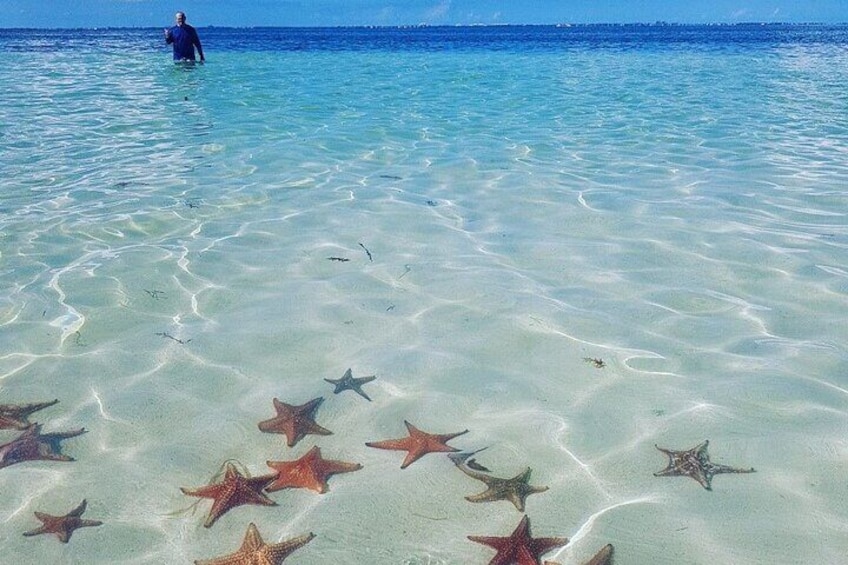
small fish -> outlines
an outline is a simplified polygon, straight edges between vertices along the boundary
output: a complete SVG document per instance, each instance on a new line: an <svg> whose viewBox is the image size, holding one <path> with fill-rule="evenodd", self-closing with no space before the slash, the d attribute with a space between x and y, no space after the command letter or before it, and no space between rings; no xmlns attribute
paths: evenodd
<svg viewBox="0 0 848 565"><path fill-rule="evenodd" d="M332 256L327 258L327 259L331 261L342 262L346 262L350 261L350 259L342 257Z"/></svg>

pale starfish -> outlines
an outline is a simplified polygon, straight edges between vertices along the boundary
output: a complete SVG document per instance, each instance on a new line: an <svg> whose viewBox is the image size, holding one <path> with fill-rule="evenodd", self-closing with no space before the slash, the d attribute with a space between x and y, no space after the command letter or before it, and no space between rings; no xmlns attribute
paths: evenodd
<svg viewBox="0 0 848 565"><path fill-rule="evenodd" d="M714 475L724 473L752 473L756 470L752 468L744 469L715 464L710 461L707 449L710 441L706 440L704 442L688 450L676 451L654 446L659 450L667 455L669 461L666 468L653 474L656 476L687 476L697 481L707 490L711 490L711 481Z"/></svg>
<svg viewBox="0 0 848 565"><path fill-rule="evenodd" d="M0 468L27 461L34 460L67 461L74 461L72 457L61 454L60 442L66 439L78 436L86 432L82 429L66 432L60 432L45 434L40 433L41 428L40 424L33 424L24 431L20 436L8 443L0 445Z"/></svg>
<svg viewBox="0 0 848 565"><path fill-rule="evenodd" d="M353 378L351 369L349 368L340 379L323 379L327 382L335 385L334 395L346 390L352 390L370 402L371 398L362 390L362 385L376 379L376 376L369 376L357 378Z"/></svg>
<svg viewBox="0 0 848 565"><path fill-rule="evenodd" d="M463 473L486 484L488 489L480 494L464 497L471 502L487 502L501 500L507 500L513 503L518 511L524 512L526 497L532 494L548 491L548 486L538 487L529 485L530 476L532 471L529 467L514 477L509 479L495 477L471 469L464 465L456 465Z"/></svg>

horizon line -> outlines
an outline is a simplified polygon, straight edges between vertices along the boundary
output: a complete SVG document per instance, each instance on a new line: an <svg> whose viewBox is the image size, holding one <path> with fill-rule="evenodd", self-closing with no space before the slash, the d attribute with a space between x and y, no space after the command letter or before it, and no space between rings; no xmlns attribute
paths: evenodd
<svg viewBox="0 0 848 565"><path fill-rule="evenodd" d="M750 21L728 22L721 21L701 23L664 21L659 20L652 22L639 21L629 22L591 22L527 23L493 23L429 24L425 23L411 24L369 24L347 25L225 25L211 24L194 26L200 29L216 28L221 29L388 29L431 28L471 28L494 27L555 27L559 28L582 27L719 27L746 26L847 26L848 22L798 21ZM131 30L158 29L162 26L118 26L64 27L58 26L52 27L23 26L7 27L0 26L0 31L29 30L71 31L84 30Z"/></svg>

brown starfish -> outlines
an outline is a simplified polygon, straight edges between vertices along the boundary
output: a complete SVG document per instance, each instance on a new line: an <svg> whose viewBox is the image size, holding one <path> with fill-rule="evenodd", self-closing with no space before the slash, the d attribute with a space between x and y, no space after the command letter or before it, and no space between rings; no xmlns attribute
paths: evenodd
<svg viewBox="0 0 848 565"><path fill-rule="evenodd" d="M24 430L31 425L27 418L33 413L56 404L60 401L57 399L48 402L24 404L6 404L0 405L0 429L9 429Z"/></svg>
<svg viewBox="0 0 848 565"><path fill-rule="evenodd" d="M318 397L302 405L293 405L281 402L276 398L272 399L277 415L273 418L261 422L257 425L261 431L268 433L276 433L285 434L287 438L287 446L292 447L299 441L308 434L331 435L330 431L317 424L314 420L313 413L323 401L323 397Z"/></svg>
<svg viewBox="0 0 848 565"><path fill-rule="evenodd" d="M666 454L669 461L666 468L653 474L656 476L688 476L700 483L707 490L711 490L711 481L714 475L722 473L751 473L756 471L752 468L744 469L715 464L710 461L707 452L709 441L705 440L704 442L688 450L680 451L675 451L655 446L659 450Z"/></svg>
<svg viewBox="0 0 848 565"><path fill-rule="evenodd" d="M332 475L360 470L362 465L354 463L323 459L319 447L315 446L305 455L295 461L267 461L267 465L277 472L275 480L265 489L269 492L290 488L307 488L323 494L328 490L327 479Z"/></svg>
<svg viewBox="0 0 848 565"><path fill-rule="evenodd" d="M312 532L283 542L272 544L266 544L262 538L255 524L250 523L241 546L237 552L230 555L208 560L196 560L194 565L279 565L293 552L309 542L316 536Z"/></svg>
<svg viewBox="0 0 848 565"><path fill-rule="evenodd" d="M458 449L448 446L446 442L460 435L465 434L468 430L450 434L431 434L421 431L405 420L404 422L410 435L406 438L387 440L366 443L367 446L381 449L409 451L401 466L402 470L425 454L433 452L458 452Z"/></svg>
<svg viewBox="0 0 848 565"><path fill-rule="evenodd" d="M39 512L34 513L36 517L42 522L42 525L36 529L24 533L23 536L33 536L43 534L55 534L62 543L68 543L73 531L82 527L91 527L103 525L101 521L82 519L81 516L85 511L87 504L86 500L83 500L80 505L65 515L61 516L54 516Z"/></svg>
<svg viewBox="0 0 848 565"><path fill-rule="evenodd" d="M60 441L83 434L86 430L82 428L74 431L45 434L40 434L41 424L31 424L20 436L8 443L0 445L0 468L31 460L74 461L72 457L61 454Z"/></svg>
<svg viewBox="0 0 848 565"><path fill-rule="evenodd" d="M323 379L327 382L335 385L334 394L337 394L345 390L352 390L370 402L371 398L362 390L362 385L376 379L376 376L369 376L357 378L353 378L351 369L349 368L340 379Z"/></svg>
<svg viewBox="0 0 848 565"><path fill-rule="evenodd" d="M227 462L223 481L194 489L180 488L185 495L214 499L214 501L204 525L207 528L211 527L218 518L234 507L245 504L252 504L272 506L277 504L262 493L263 489L274 480L275 475L267 475L256 477L244 477L231 462Z"/></svg>
<svg viewBox="0 0 848 565"><path fill-rule="evenodd" d="M497 552L488 565L539 565L541 555L555 548L563 546L568 542L568 538L531 538L529 518L525 515L517 527L509 537L468 536L469 540L494 548Z"/></svg>
<svg viewBox="0 0 848 565"><path fill-rule="evenodd" d="M530 476L532 471L529 467L511 479L499 478L472 470L465 465L458 465L459 469L467 475L486 484L488 489L480 494L464 497L471 502L487 502L501 500L507 500L513 503L519 512L524 512L526 496L547 491L548 487L537 487L529 485Z"/></svg>

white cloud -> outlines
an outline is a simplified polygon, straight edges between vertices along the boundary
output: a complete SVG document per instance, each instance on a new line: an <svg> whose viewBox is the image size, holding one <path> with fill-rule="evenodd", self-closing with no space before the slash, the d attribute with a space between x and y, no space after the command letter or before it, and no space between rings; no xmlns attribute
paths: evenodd
<svg viewBox="0 0 848 565"><path fill-rule="evenodd" d="M451 8L452 0L441 0L439 3L431 7L425 12L424 17L426 21L442 20L447 16Z"/></svg>

